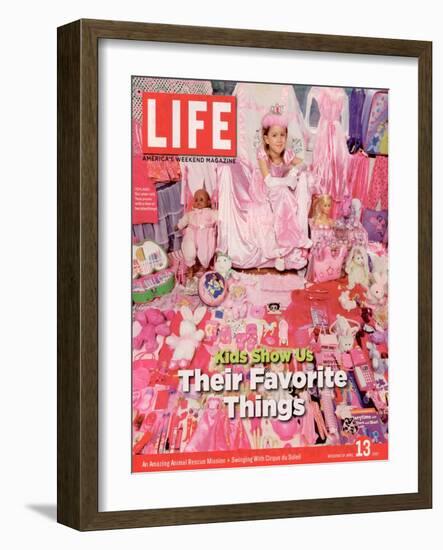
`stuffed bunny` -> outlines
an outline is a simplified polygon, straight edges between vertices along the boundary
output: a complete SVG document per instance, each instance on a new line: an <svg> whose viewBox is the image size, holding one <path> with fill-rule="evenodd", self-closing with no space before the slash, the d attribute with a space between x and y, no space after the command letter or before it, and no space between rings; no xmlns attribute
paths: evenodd
<svg viewBox="0 0 443 550"><path fill-rule="evenodd" d="M196 330L196 326L201 322L206 313L206 306L197 307L193 314L189 307L184 306L179 309L184 319L180 323L179 335L171 335L166 338L166 343L174 350L170 367L175 368L188 365L192 360L197 347L204 337L204 330Z"/></svg>
<svg viewBox="0 0 443 550"><path fill-rule="evenodd" d="M372 275L373 279L373 283L371 284L367 293L366 294L366 298L368 303L374 305L383 305L386 300L386 294L387 274L385 273L374 272Z"/></svg>
<svg viewBox="0 0 443 550"><path fill-rule="evenodd" d="M343 353L345 352L349 352L353 349L354 345L354 335L352 334L347 334L339 336L338 340L339 344L338 347L339 351Z"/></svg>
<svg viewBox="0 0 443 550"><path fill-rule="evenodd" d="M354 338L360 327L359 323L351 319L347 319L341 315L337 315L335 321L330 327L330 332L336 334L338 338L338 346L340 352L347 352L352 350L354 346Z"/></svg>
<svg viewBox="0 0 443 550"><path fill-rule="evenodd" d="M377 273L381 274L379 275L385 274L387 278L388 270L388 255L380 255L376 253L369 252L369 257L371 265L371 270L372 274Z"/></svg>
<svg viewBox="0 0 443 550"><path fill-rule="evenodd" d="M357 283L367 287L369 283L369 277L368 256L363 246L353 246L346 261L345 270L348 275L348 288L353 289Z"/></svg>

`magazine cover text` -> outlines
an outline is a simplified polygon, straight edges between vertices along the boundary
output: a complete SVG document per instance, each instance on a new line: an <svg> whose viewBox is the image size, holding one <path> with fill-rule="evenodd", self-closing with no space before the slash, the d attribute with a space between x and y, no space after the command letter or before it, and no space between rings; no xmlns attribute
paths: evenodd
<svg viewBox="0 0 443 550"><path fill-rule="evenodd" d="M378 460L388 460L388 91L383 89L342 88L299 84L276 84L170 79L136 75L132 79L132 230L132 359L132 472L142 472Z"/></svg>

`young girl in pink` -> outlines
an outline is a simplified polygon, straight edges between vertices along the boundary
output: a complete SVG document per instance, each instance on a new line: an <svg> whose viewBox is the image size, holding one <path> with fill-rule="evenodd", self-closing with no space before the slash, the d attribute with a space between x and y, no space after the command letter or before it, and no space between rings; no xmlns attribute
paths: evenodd
<svg viewBox="0 0 443 550"><path fill-rule="evenodd" d="M290 149L286 149L288 128L288 121L281 111L280 106L275 106L272 111L264 116L262 120L262 131L263 145L258 151L257 155L259 167L265 182L267 197L273 213L273 224L277 246L275 267L282 271L285 267L283 257L295 248L309 248L312 243L308 237L307 231L302 229L299 222L298 214L301 207L294 192L297 186L300 168L294 168L303 162Z"/></svg>
<svg viewBox="0 0 443 550"><path fill-rule="evenodd" d="M199 189L194 193L192 210L188 212L178 221L177 226L180 230L185 229L182 245L182 250L186 265L190 268L191 276L193 275L193 269L198 259L203 268L207 268L215 253L216 239L217 210L211 210L211 202L209 194L203 189Z"/></svg>

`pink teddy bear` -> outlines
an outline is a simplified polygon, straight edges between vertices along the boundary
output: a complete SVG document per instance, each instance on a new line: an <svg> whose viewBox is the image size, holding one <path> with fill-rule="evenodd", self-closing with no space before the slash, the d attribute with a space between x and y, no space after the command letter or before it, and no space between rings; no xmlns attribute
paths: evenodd
<svg viewBox="0 0 443 550"><path fill-rule="evenodd" d="M171 321L174 316L174 311L170 310L163 312L156 308L150 308L148 309L136 312L133 327L133 331L134 335L133 342L134 349L140 350L145 345L145 351L152 353L158 348L157 335L168 336L171 332L168 321Z"/></svg>

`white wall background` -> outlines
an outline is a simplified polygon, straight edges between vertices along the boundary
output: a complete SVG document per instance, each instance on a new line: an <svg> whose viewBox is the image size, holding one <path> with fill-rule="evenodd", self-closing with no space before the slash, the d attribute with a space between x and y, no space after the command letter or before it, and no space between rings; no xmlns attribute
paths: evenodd
<svg viewBox="0 0 443 550"><path fill-rule="evenodd" d="M390 547L415 548L423 544L425 536L437 537L442 516L442 406L439 393L435 392L434 419L434 510L364 515L164 528L81 534L55 523L56 483L56 31L57 26L82 17L167 23L430 40L434 41L434 242L435 282L442 281L442 218L439 207L442 203L442 151L443 42L438 4L429 0L376 3L357 4L342 0L316 0L313 4L282 0L271 4L228 0L214 5L209 2L169 0L165 3L80 0L71 4L23 1L7 3L2 10L0 112L1 201L0 212L2 261L1 280L1 395L0 514L1 520L0 541L13 548L38 545L47 548L94 548L101 543L109 549L130 545L154 547L179 545L183 548L224 548L228 545L264 548L274 545L315 548L326 543L330 549L354 546L359 548ZM441 372L441 289L437 283L434 292L435 309L434 388L440 388L443 380ZM21 302L15 296L29 289L29 299Z"/></svg>

